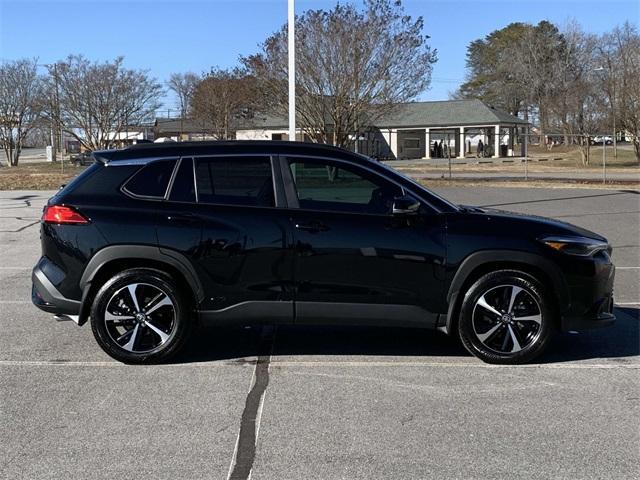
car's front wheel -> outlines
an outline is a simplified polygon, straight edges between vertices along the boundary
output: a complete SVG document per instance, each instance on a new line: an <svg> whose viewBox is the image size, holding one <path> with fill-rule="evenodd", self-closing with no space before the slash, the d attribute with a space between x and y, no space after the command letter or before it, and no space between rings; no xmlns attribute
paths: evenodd
<svg viewBox="0 0 640 480"><path fill-rule="evenodd" d="M513 270L501 270L484 275L475 282L464 295L459 322L459 333L463 344L468 351L488 363L517 364L528 362L540 355L548 344L553 330L554 312L552 299L539 281L527 273Z"/></svg>
<svg viewBox="0 0 640 480"><path fill-rule="evenodd" d="M153 363L167 360L178 352L185 342L189 332L190 323L188 303L173 280L161 271L146 269L130 269L115 275L99 290L94 299L91 312L91 324L94 335L101 348L113 358L126 363Z"/></svg>

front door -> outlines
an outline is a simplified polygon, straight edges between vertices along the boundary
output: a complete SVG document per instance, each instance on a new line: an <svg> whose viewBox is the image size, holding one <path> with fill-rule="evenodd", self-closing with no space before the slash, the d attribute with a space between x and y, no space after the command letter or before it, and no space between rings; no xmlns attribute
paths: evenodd
<svg viewBox="0 0 640 480"><path fill-rule="evenodd" d="M392 215L393 199L407 193L400 186L363 167L341 160L294 157L282 159L285 184L288 176L294 188L289 190L289 203L295 241L296 322L313 323L335 322L394 325L402 324L434 325L437 312L442 310L443 289L444 231L441 217L424 206L414 215Z"/></svg>

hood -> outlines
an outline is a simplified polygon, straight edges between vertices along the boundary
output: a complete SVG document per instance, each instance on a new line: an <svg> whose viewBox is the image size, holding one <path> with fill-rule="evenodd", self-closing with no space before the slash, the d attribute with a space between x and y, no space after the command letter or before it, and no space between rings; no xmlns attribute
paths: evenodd
<svg viewBox="0 0 640 480"><path fill-rule="evenodd" d="M596 233L578 226L562 221L551 218L496 209L472 206L460 205L464 213L480 215L498 221L514 222L526 224L528 228L538 231L540 235L567 235L585 237L605 242L608 240L604 237Z"/></svg>

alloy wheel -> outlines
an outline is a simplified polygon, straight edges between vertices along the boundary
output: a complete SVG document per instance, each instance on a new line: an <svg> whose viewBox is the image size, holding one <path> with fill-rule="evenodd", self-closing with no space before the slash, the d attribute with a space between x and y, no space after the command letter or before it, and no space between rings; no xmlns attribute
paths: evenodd
<svg viewBox="0 0 640 480"><path fill-rule="evenodd" d="M489 349L502 355L514 354L526 348L535 342L540 333L543 319L540 306L533 294L526 289L515 285L501 285L489 289L481 295L475 303L472 315L472 323L475 335L482 344Z"/></svg>
<svg viewBox="0 0 640 480"><path fill-rule="evenodd" d="M145 283L132 283L121 288L114 293L107 304L104 314L104 321L106 329L112 341L125 351L133 353L145 353L154 350L167 342L176 329L176 308L170 296L159 287Z"/></svg>

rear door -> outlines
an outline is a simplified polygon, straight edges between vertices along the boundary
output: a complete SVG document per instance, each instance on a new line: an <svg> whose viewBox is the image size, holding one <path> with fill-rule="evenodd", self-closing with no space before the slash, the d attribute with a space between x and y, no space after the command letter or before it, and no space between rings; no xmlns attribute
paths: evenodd
<svg viewBox="0 0 640 480"><path fill-rule="evenodd" d="M163 203L157 229L160 248L165 253L175 252L188 259L202 285L204 297L200 305L201 317L204 321L246 323L268 321L287 322L293 320L293 296L292 292L293 258L289 220L283 206L283 194L275 179L280 177L279 171L274 175L271 157L263 155L229 155L191 158L182 158L173 175L169 193Z"/></svg>
<svg viewBox="0 0 640 480"><path fill-rule="evenodd" d="M283 196L277 180L279 172L275 173L272 158L267 155L231 155L194 158L197 203L195 213L202 225L201 240L194 254L206 294L203 308L205 317L218 318L236 318L241 322L270 321L286 322L293 320L293 254L291 250L291 235L289 219L282 203Z"/></svg>

